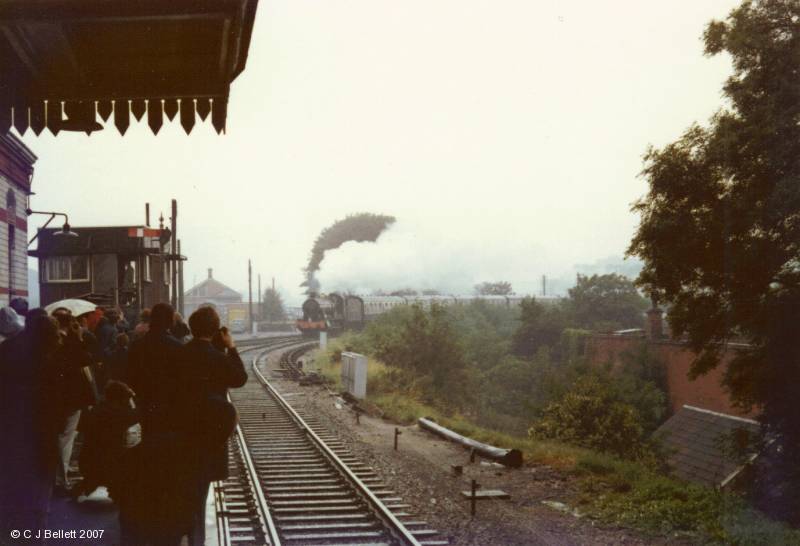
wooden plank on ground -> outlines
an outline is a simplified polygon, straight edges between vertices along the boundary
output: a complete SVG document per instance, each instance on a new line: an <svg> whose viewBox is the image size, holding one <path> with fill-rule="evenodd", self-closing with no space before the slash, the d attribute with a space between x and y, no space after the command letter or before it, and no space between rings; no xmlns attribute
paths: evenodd
<svg viewBox="0 0 800 546"><path fill-rule="evenodd" d="M490 499L509 499L511 495L501 490L496 490L490 489L482 490L476 490L475 498L479 500ZM462 491L461 493L463 497L469 498L473 497L470 491Z"/></svg>

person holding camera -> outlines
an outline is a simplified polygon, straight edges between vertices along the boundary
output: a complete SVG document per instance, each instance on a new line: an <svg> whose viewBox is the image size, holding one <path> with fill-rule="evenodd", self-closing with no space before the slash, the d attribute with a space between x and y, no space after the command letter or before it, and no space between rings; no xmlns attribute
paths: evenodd
<svg viewBox="0 0 800 546"><path fill-rule="evenodd" d="M205 505L211 481L227 479L228 475L228 464L227 439L234 430L237 420L236 410L227 400L227 389L243 386L247 380L247 374L228 329L220 326L220 319L213 307L201 307L190 316L189 325L193 337L182 349L181 372L184 389L182 394L183 432L191 446L192 464L195 473L194 512L189 541L190 546L202 546L205 540Z"/></svg>

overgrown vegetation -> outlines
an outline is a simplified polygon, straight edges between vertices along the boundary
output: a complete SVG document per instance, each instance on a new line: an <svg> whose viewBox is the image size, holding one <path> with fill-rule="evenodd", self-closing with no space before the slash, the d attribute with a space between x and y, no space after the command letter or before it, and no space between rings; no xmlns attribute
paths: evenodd
<svg viewBox="0 0 800 546"><path fill-rule="evenodd" d="M368 402L378 407L384 416L406 425L425 415L456 431L491 444L522 449L529 461L546 464L573 474L583 492L571 502L582 512L604 520L659 533L686 533L701 541L712 540L738 544L756 544L745 535L758 536L757 529L770 529L769 533L784 533L787 541L797 536L749 511L740 503L710 489L678 482L665 475L658 451L648 437L667 417L666 381L663 367L643 345L614 366L589 366L583 349L589 331L577 327L584 323L575 318L573 296L560 303L545 304L532 299L525 301L520 309L511 309L484 301L449 307L432 306L428 311L418 306L395 308L367 326L362 333L348 333L332 341L328 349L315 355L322 374L336 383L342 350L350 350L369 355ZM586 278L586 282L606 281L600 277Z"/></svg>
<svg viewBox="0 0 800 546"><path fill-rule="evenodd" d="M705 127L694 123L679 139L661 148L647 150L642 175L648 183L648 194L632 207L642 218L628 251L644 261L640 285L660 301L670 304L669 321L674 334L685 335L691 348L698 354L691 371L698 376L719 365L722 347L730 340L748 342L726 366L725 381L735 402L746 408L758 406L765 441L772 441L775 455L769 466L777 479L767 477L756 497L766 510L800 524L800 414L797 410L797 394L800 381L800 336L796 335L800 317L800 83L800 3L796 0L743 1L724 21L711 21L703 34L706 56L724 55L731 60L732 73L722 88L724 102Z"/></svg>

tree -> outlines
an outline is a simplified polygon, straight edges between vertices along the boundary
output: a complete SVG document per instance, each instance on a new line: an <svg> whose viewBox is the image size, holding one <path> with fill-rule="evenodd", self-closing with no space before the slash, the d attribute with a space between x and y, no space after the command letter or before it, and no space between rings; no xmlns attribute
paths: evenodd
<svg viewBox="0 0 800 546"><path fill-rule="evenodd" d="M648 306L647 302L639 293L631 280L623 276L614 273L610 274L586 276L578 274L576 286L569 290L569 298L568 303L574 324L579 327L600 330L611 330L625 328L641 327L643 323L642 311Z"/></svg>
<svg viewBox="0 0 800 546"><path fill-rule="evenodd" d="M628 251L645 262L638 284L660 301L670 304L669 321L674 335L687 335L689 346L698 353L691 370L695 377L717 366L722 348L732 338L748 341L747 349L739 351L727 367L724 380L736 402L745 408L758 406L764 432L779 441L784 479L792 496L779 504L800 518L800 465L793 463L800 449L800 415L796 405L800 374L800 336L796 335L800 317L800 92L800 3L796 0L746 1L723 21L711 21L704 33L706 55L728 52L733 62L733 73L723 87L726 103L705 128L694 124L676 141L660 149L649 149L645 156L643 174L650 192L632 207L642 218Z"/></svg>
<svg viewBox="0 0 800 546"><path fill-rule="evenodd" d="M404 372L403 382L413 384L413 390L428 403L447 408L460 408L470 400L472 390L463 348L449 322L446 309L435 303L427 312L417 305L392 310L386 320L377 320L368 327L367 335L372 339L376 357L391 367Z"/></svg>
<svg viewBox="0 0 800 546"><path fill-rule="evenodd" d="M417 291L410 288L404 288L402 289L394 290L389 293L390 296L398 296L402 297L407 296L417 296Z"/></svg>
<svg viewBox="0 0 800 546"><path fill-rule="evenodd" d="M475 285L474 290L477 295L509 295L513 294L512 286L509 282L503 281L496 282L485 282Z"/></svg>
<svg viewBox="0 0 800 546"><path fill-rule="evenodd" d="M520 307L519 325L513 336L512 344L514 353L522 357L531 357L542 348L552 351L557 348L564 330L569 325L564 309L560 306L546 306L538 302L531 296L522 300Z"/></svg>
<svg viewBox="0 0 800 546"><path fill-rule="evenodd" d="M261 315L262 319L271 322L285 321L286 315L282 298L278 291L270 287L264 291L261 307Z"/></svg>

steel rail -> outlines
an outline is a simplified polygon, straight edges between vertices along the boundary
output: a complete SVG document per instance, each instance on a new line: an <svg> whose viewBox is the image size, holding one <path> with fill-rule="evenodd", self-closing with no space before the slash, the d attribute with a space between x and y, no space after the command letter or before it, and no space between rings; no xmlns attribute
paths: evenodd
<svg viewBox="0 0 800 546"><path fill-rule="evenodd" d="M226 515L226 506L224 490L220 482L214 482L214 500L217 525L217 539L219 546L229 546L232 544L229 521Z"/></svg>
<svg viewBox="0 0 800 546"><path fill-rule="evenodd" d="M253 462L243 432L237 423L233 437L236 439L239 454L245 469L247 479L256 505L258 518L261 524L263 534L267 540L268 546L281 546L280 538L272 517ZM220 546L231 546L233 543L225 498L224 485L222 481L216 481L214 485L216 519L217 523L217 536ZM258 340L262 343L252 343L241 347L241 353L263 350L255 359L260 359L265 354L288 343L295 343L291 336L283 337L277 337ZM231 400L230 395L228 395L229 403Z"/></svg>
<svg viewBox="0 0 800 546"><path fill-rule="evenodd" d="M241 448L241 452L248 475L249 481L255 495L255 499L263 522L266 526L266 535L269 546L282 546L278 532L271 515L268 504L259 480L258 475L241 428L237 424L236 431L236 436Z"/></svg>
<svg viewBox="0 0 800 546"><path fill-rule="evenodd" d="M374 512L385 525L387 530L393 537L402 543L411 546L421 546L420 543L406 527L364 483L330 448L311 428L300 415L296 412L267 380L257 366L258 358L253 358L252 367L254 372L262 385L297 424L340 473L354 486L357 493L368 502Z"/></svg>

